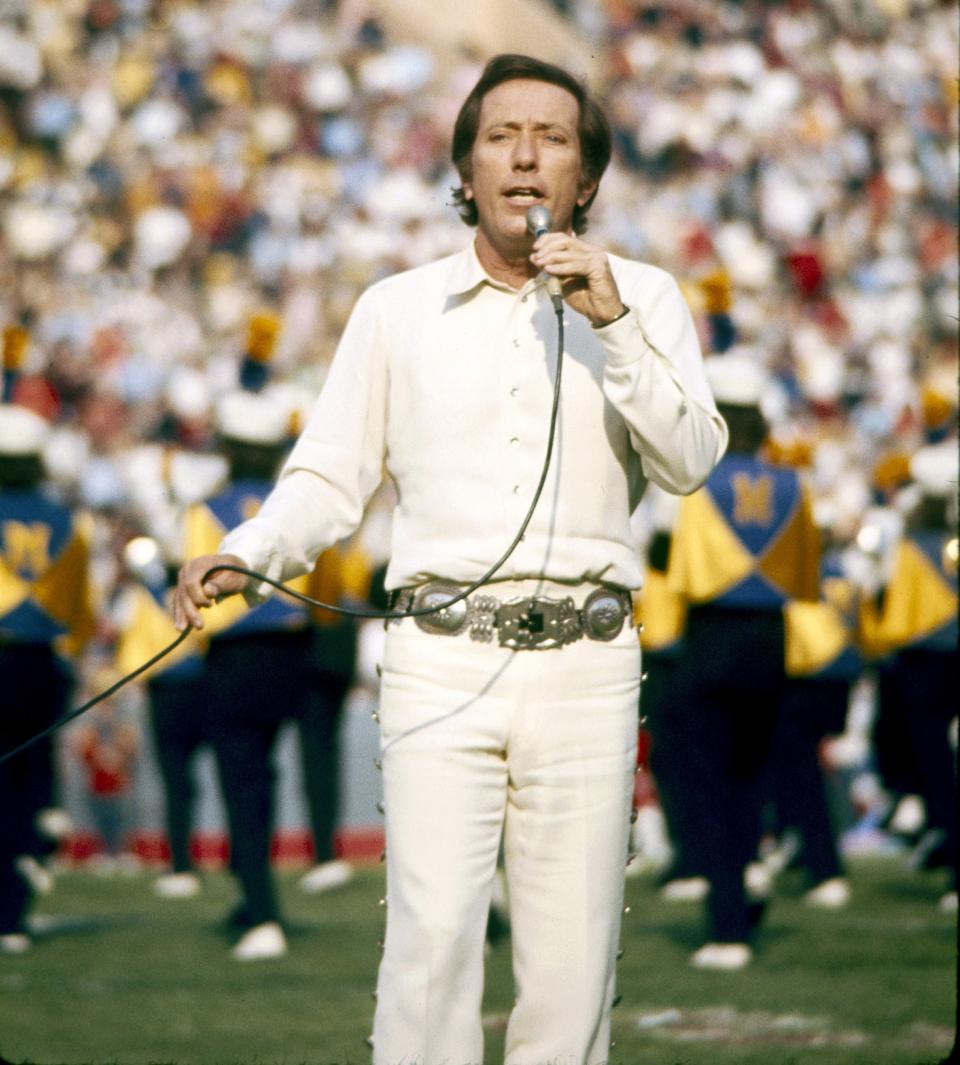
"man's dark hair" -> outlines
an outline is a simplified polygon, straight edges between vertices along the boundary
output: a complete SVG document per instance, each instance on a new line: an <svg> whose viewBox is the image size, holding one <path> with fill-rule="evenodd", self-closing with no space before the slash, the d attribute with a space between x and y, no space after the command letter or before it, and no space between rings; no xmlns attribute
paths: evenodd
<svg viewBox="0 0 960 1065"><path fill-rule="evenodd" d="M220 439L220 449L227 460L230 480L271 480L275 478L288 449L288 443L272 444L251 443L222 435Z"/></svg>
<svg viewBox="0 0 960 1065"><path fill-rule="evenodd" d="M606 116L583 84L571 74L557 66L525 55L505 54L494 57L488 62L480 78L462 105L454 127L451 158L462 180L471 178L471 154L476 139L483 98L490 90L507 81L522 79L542 81L562 88L575 97L579 106L578 136L581 154L581 178L586 184L599 182L611 158L611 132ZM475 203L467 199L461 186L453 189L453 201L465 223L474 227L479 220ZM587 213L596 195L596 187L585 205L574 207L573 230L579 235L587 229Z"/></svg>
<svg viewBox="0 0 960 1065"><path fill-rule="evenodd" d="M769 430L768 425L759 407L752 405L736 405L717 402L718 411L728 426L729 434L728 453L732 454L755 455L765 443Z"/></svg>
<svg viewBox="0 0 960 1065"><path fill-rule="evenodd" d="M912 532L937 531L949 529L951 525L949 514L949 501L947 497L924 495L909 513L906 520L907 528Z"/></svg>
<svg viewBox="0 0 960 1065"><path fill-rule="evenodd" d="M0 488L15 489L32 489L37 487L44 481L46 472L42 457L38 454L27 454L23 455L0 455Z"/></svg>

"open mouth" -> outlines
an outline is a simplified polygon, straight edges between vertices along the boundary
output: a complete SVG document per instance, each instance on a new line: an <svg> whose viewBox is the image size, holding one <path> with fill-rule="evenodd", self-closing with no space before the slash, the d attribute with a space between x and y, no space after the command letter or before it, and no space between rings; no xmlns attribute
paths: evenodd
<svg viewBox="0 0 960 1065"><path fill-rule="evenodd" d="M527 207L542 202L545 198L543 191L533 187L527 186L515 186L505 190L504 195L510 203L518 206Z"/></svg>

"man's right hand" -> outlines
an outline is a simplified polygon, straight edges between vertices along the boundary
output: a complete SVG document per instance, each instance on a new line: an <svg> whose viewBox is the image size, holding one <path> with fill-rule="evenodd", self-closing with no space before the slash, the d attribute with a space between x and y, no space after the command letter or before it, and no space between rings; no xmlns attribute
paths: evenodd
<svg viewBox="0 0 960 1065"><path fill-rule="evenodd" d="M200 556L189 561L180 569L172 603L172 610L175 626L180 632L190 626L198 630L203 628L201 609L211 607L220 599L243 591L249 580L246 575L226 570L214 573L203 583L203 577L212 570L224 565L245 566L245 561L234 554Z"/></svg>

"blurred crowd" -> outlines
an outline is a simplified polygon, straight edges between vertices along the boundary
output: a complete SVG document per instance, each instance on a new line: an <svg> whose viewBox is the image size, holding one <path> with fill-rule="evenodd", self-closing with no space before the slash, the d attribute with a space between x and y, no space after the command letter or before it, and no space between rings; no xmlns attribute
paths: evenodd
<svg viewBox="0 0 960 1065"><path fill-rule="evenodd" d="M290 0L0 0L0 312L7 369L18 372L12 400L42 414L55 427L44 456L59 499L92 517L97 629L88 652L91 678L111 655L117 626L111 609L129 576L123 553L131 539L147 533L176 561L142 458L144 447L159 445L205 456L215 448L215 402L235 387L264 327L271 333L271 375L300 414L322 383L341 330L359 292L378 278L457 250L472 238L451 204L450 130L457 110L486 56L443 53L389 32L376 3ZM592 213L588 238L621 254L655 263L676 275L692 309L706 354L746 349L774 378L765 406L777 458L806 470L818 522L839 543L855 540L870 506L892 507L909 483L909 458L919 447L954 437L957 408L958 28L954 4L940 0L606 0L556 2L549 12L578 32L614 130L615 157ZM200 463L179 489L184 505L207 493L218 472ZM376 514L363 536L374 563L384 560L388 543ZM552 56L577 71L578 55Z"/></svg>

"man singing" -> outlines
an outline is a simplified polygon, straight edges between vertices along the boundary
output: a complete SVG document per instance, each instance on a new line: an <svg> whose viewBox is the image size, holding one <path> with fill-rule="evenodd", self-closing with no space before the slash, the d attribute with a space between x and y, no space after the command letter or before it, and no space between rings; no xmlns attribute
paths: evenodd
<svg viewBox="0 0 960 1065"><path fill-rule="evenodd" d="M561 281L566 353L556 444L542 496L522 540L491 581L443 614L390 621L383 665L380 718L387 843L387 927L374 1026L375 1065L473 1065L483 1060L481 1017L484 932L501 835L509 887L517 1000L505 1038L509 1065L601 1065L608 1053L635 759L640 655L629 599L642 577L628 519L650 479L672 493L689 494L703 483L726 446L726 431L705 381L695 328L675 282L658 268L609 255L580 237L611 150L604 114L576 79L557 67L520 55L493 58L463 105L453 133L453 158L462 182L454 197L477 238L458 254L376 283L358 300L311 418L260 513L227 535L218 554L194 559L182 569L173 607L178 627L202 626L201 610L222 595L259 590L232 571L201 578L217 564L240 564L282 581L307 572L320 552L355 529L385 469L398 494L387 584L398 612L444 599L483 575L509 545L525 516L540 476L549 434L558 326L547 284L550 276ZM533 205L551 211L554 230L531 237L526 216Z"/></svg>

